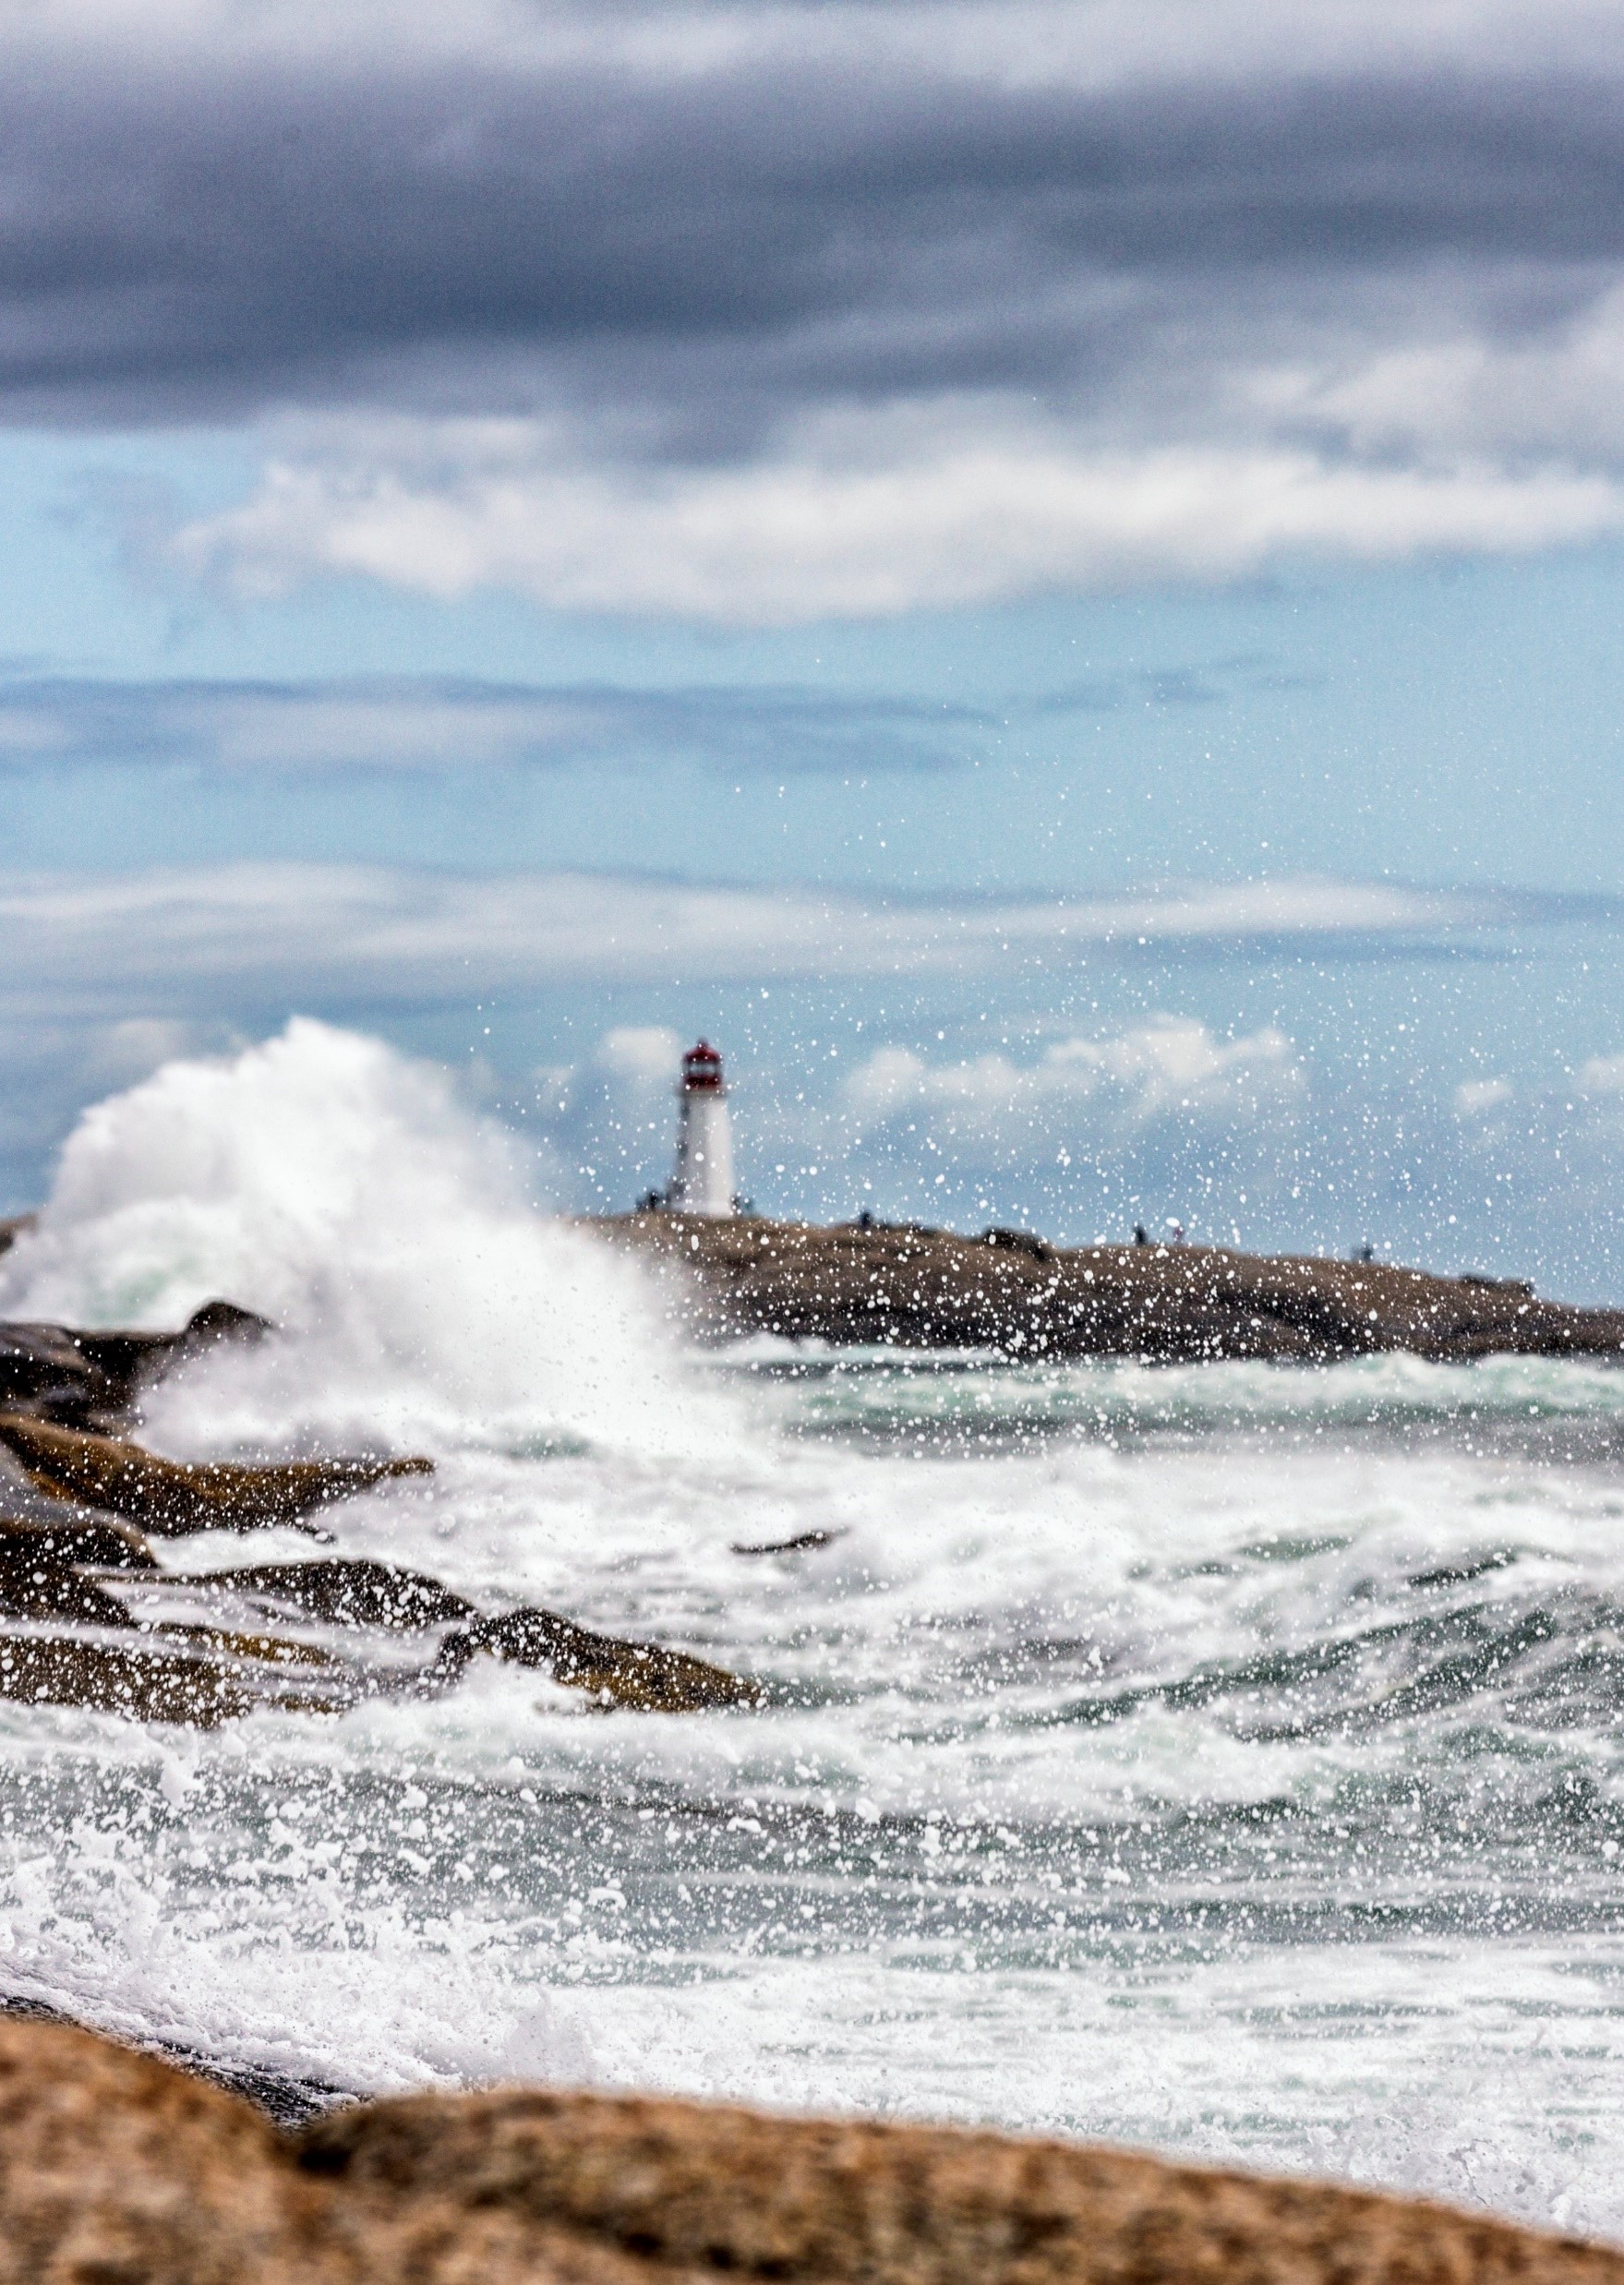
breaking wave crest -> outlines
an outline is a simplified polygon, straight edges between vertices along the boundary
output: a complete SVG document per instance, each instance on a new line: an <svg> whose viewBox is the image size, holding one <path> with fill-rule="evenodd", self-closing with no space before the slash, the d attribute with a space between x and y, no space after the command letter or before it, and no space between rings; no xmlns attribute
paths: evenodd
<svg viewBox="0 0 1624 2285"><path fill-rule="evenodd" d="M443 1073L404 1058L379 1040L298 1017L277 1038L226 1059L173 1061L141 1084L90 1109L69 1137L40 1221L0 1267L0 1314L85 1325L177 1326L201 1301L222 1295L271 1317L286 1338L254 1353L220 1353L155 1396L151 1415L175 1450L306 1439L546 1446L574 1441L647 1452L684 1449L724 1428L725 1401L687 1373L637 1267L533 1203L534 1169L512 1135L466 1112Z"/></svg>

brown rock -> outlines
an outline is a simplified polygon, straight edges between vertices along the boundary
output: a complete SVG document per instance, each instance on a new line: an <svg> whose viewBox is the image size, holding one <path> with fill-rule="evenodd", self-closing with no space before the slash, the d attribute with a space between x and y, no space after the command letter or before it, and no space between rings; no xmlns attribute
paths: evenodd
<svg viewBox="0 0 1624 2285"><path fill-rule="evenodd" d="M909 1225L854 1224L823 1227L748 1218L721 1221L652 1211L595 1221L590 1226L669 1269L684 1312L699 1329L735 1333L764 1330L848 1344L993 1349L1021 1358L1122 1355L1166 1362L1249 1358L1320 1363L1389 1350L1460 1362L1496 1353L1624 1357L1624 1311L1580 1308L1539 1299L1523 1283L1442 1277L1384 1264L1252 1255L1219 1247L1145 1245L1052 1248L1025 1233L993 1230L978 1239Z"/></svg>
<svg viewBox="0 0 1624 2285"><path fill-rule="evenodd" d="M347 1624L411 1630L478 1618L476 1606L427 1574L367 1558L334 1557L308 1562L269 1563L199 1573L164 1575L172 1583L226 1589L269 1605L295 1608L315 1618Z"/></svg>
<svg viewBox="0 0 1624 2285"><path fill-rule="evenodd" d="M265 1319L222 1300L205 1304L179 1331L82 1330L49 1324L0 1320L0 1408L32 1413L79 1428L115 1425L128 1411L139 1391L179 1362L226 1342L253 1342L272 1329ZM25 1216L20 1223L0 1224L0 1233L30 1223Z"/></svg>
<svg viewBox="0 0 1624 2285"><path fill-rule="evenodd" d="M583 1690L607 1703L653 1712L685 1713L717 1707L759 1704L762 1693L757 1684L686 1653L594 1633L554 1613L529 1607L475 1622L447 1636L428 1681L431 1687L446 1687L458 1679L475 1655L482 1654L549 1671L557 1683Z"/></svg>
<svg viewBox="0 0 1624 2285"><path fill-rule="evenodd" d="M1624 2254L1426 2204L1305 2182L1262 2180L1095 2148L923 2127L790 2120L686 2102L533 2092L403 2099L336 2112L289 2138L239 2098L69 2027L0 2018L0 2285L696 2285L724 2273L818 2285L1624 2285Z"/></svg>
<svg viewBox="0 0 1624 2285"><path fill-rule="evenodd" d="M299 2183L276 2129L249 2105L159 2062L73 2029L0 2020L0 2285L282 2285L302 2271L311 2285L337 2285L355 2274L335 2265L323 2243L330 2199Z"/></svg>
<svg viewBox="0 0 1624 2285"><path fill-rule="evenodd" d="M511 2219L513 2246L545 2254L562 2233L636 2255L644 2279L743 2274L880 2285L1494 2285L1573 2279L1624 2285L1624 2255L1527 2232L1493 2219L1307 2182L1262 2180L1109 2150L936 2128L777 2119L733 2108L536 2092L387 2101L319 2121L303 2137L304 2163L321 2167L383 2211L433 2198Z"/></svg>
<svg viewBox="0 0 1624 2285"><path fill-rule="evenodd" d="M146 1642L114 1643L66 1634L0 1634L0 1697L30 1703L69 1705L138 1720L210 1727L269 1704L297 1712L336 1712L355 1702L354 1682L324 1659L312 1660L307 1646L203 1629L195 1631L196 1647L175 1647ZM288 1670L304 1667L308 1662L321 1668L290 1680ZM171 1642L183 1641L191 1630L174 1628Z"/></svg>
<svg viewBox="0 0 1624 2285"><path fill-rule="evenodd" d="M14 1413L0 1413L0 1437L41 1489L126 1518L152 1533L174 1535L211 1529L247 1530L271 1524L299 1522L312 1510L391 1478L431 1473L434 1462L425 1458L325 1460L263 1464L182 1463L154 1455L131 1442Z"/></svg>

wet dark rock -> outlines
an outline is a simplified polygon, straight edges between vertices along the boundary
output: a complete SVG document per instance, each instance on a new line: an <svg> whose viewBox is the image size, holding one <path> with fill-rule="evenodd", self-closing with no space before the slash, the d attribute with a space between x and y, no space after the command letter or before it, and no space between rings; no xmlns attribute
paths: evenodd
<svg viewBox="0 0 1624 2285"><path fill-rule="evenodd" d="M0 1617L146 1633L140 1646L84 1640L71 1633L0 1632L0 1697L93 1708L145 1720L208 1725L267 1705L335 1711L367 1694L451 1688L481 1653L538 1667L608 1703L674 1712L756 1702L756 1687L697 1657L592 1633L552 1613L527 1610L493 1618L429 1575L363 1557L259 1564L201 1573L160 1572L135 1523L158 1536L300 1523L315 1509L389 1479L430 1471L427 1459L339 1459L259 1465L174 1462L124 1439L23 1413L0 1413ZM231 1596L325 1624L409 1630L450 1628L429 1669L375 1668L308 1643L173 1616L138 1623L116 1591L85 1571L140 1573L170 1595ZM297 1691L289 1688L287 1669L317 1669ZM6 1501L28 1512L6 1522Z"/></svg>
<svg viewBox="0 0 1624 2285"><path fill-rule="evenodd" d="M270 1321L254 1312L218 1297L205 1304L193 1313L169 1352L170 1356L197 1353L223 1344L256 1345L273 1330Z"/></svg>
<svg viewBox="0 0 1624 2285"><path fill-rule="evenodd" d="M222 1341L259 1341L271 1330L265 1320L223 1301L200 1308L179 1334L81 1332L49 1325L0 1323L0 1617L15 1620L145 1633L138 1644L85 1639L69 1632L0 1631L0 1697L116 1713L142 1720L207 1726L268 1705L332 1712L377 1692L451 1688L479 1654L533 1666L608 1703L672 1712L756 1702L756 1686L689 1654L594 1634L552 1613L523 1610L494 1618L429 1575L367 1559L261 1564L198 1574L159 1573L139 1530L160 1536L307 1522L313 1511L388 1480L432 1471L427 1458L342 1458L260 1464L175 1462L105 1430L160 1372ZM138 1623L119 1593L86 1570L147 1572L171 1593L233 1596L323 1624L408 1630L451 1628L428 1670L372 1669L309 1643L174 1617Z"/></svg>
<svg viewBox="0 0 1624 2285"><path fill-rule="evenodd" d="M115 1401L111 1378L89 1357L68 1329L47 1325L6 1321L0 1324L0 1402L12 1409L37 1409L45 1416L79 1420L111 1408Z"/></svg>
<svg viewBox="0 0 1624 2285"><path fill-rule="evenodd" d="M1026 1254L1035 1261L1045 1263L1054 1259L1054 1250L1044 1241L1034 1233L1019 1228L995 1226L986 1229L981 1234L981 1243L1013 1252Z"/></svg>
<svg viewBox="0 0 1624 2285"><path fill-rule="evenodd" d="M833 1544L844 1533L815 1528L778 1542L752 1544L733 1543L731 1552L741 1557L764 1557L814 1550Z"/></svg>
<svg viewBox="0 0 1624 2285"><path fill-rule="evenodd" d="M212 1301L200 1307L178 1332L90 1331L41 1323L0 1321L0 1407L81 1428L106 1428L121 1425L142 1390L181 1362L226 1342L256 1341L272 1330L267 1320L227 1302Z"/></svg>
<svg viewBox="0 0 1624 2285"><path fill-rule="evenodd" d="M68 1635L0 1634L0 1698L81 1708L142 1721L210 1727L269 1704L300 1712L335 1712L354 1702L355 1692L346 1678L301 1674L295 1682L277 1670L280 1662L269 1661L257 1672L238 1657L217 1654L227 1647L223 1637L194 1650L138 1642L126 1645Z"/></svg>
<svg viewBox="0 0 1624 2285"><path fill-rule="evenodd" d="M405 1630L427 1628L481 1617L475 1606L428 1575L369 1559L336 1557L308 1562L270 1563L201 1573L166 1575L173 1583L225 1589L300 1610L316 1618L333 1622Z"/></svg>
<svg viewBox="0 0 1624 2285"><path fill-rule="evenodd" d="M256 1464L221 1462L184 1463L153 1455L132 1442L13 1413L0 1413L0 1441L18 1458L37 1487L127 1519L154 1534L170 1535L210 1530L247 1531L274 1524L301 1524L311 1511L391 1479L433 1472L427 1458L343 1459Z"/></svg>
<svg viewBox="0 0 1624 2285"><path fill-rule="evenodd" d="M524 1608L499 1618L485 1618L447 1636L427 1681L430 1688L444 1688L457 1680L478 1654L549 1671L554 1680L620 1706L674 1713L761 1702L758 1685L688 1654L593 1633L551 1612Z"/></svg>
<svg viewBox="0 0 1624 2285"><path fill-rule="evenodd" d="M842 1344L994 1351L1020 1360L1112 1355L1173 1363L1239 1358L1320 1364L1395 1349L1446 1362L1503 1353L1624 1358L1624 1311L1575 1307L1534 1297L1521 1281L1469 1282L1381 1263L1249 1255L1231 1249L1153 1244L1051 1249L1024 1233L990 1233L985 1240L881 1223L822 1227L754 1219L715 1221L655 1212L595 1220L590 1226L667 1268L682 1312L695 1329L724 1336L764 1331Z"/></svg>
<svg viewBox="0 0 1624 2285"><path fill-rule="evenodd" d="M102 1518L82 1509L70 1509L60 1521L47 1521L33 1514L25 1521L7 1511L9 1501L0 1507L0 1533L8 1537L25 1538L53 1557L104 1570L152 1570L156 1562L149 1545L139 1533L112 1517ZM66 1504L42 1501L45 1506Z"/></svg>
<svg viewBox="0 0 1624 2285"><path fill-rule="evenodd" d="M0 1617L143 1632L140 1647L85 1641L73 1633L0 1630L0 1697L88 1707L143 1720L208 1726L262 1706L332 1712L368 1697L436 1692L454 1688L479 1654L548 1670L555 1680L612 1704L669 1713L757 1702L756 1686L687 1654L594 1634L550 1612L525 1609L492 1618L427 1575L365 1559L259 1565L205 1573L133 1572L108 1576L160 1591L164 1617L139 1620L114 1586L88 1577L39 1530L0 1533ZM427 1666L369 1663L345 1649L220 1623L220 1596L341 1626L415 1630L457 1627L440 1640ZM196 1619L174 1614L177 1596L200 1613Z"/></svg>
<svg viewBox="0 0 1624 2285"><path fill-rule="evenodd" d="M57 1545L53 1535L37 1528L0 1531L0 1613L12 1617L52 1618L115 1627L129 1624L126 1606L98 1582L82 1575L72 1557Z"/></svg>

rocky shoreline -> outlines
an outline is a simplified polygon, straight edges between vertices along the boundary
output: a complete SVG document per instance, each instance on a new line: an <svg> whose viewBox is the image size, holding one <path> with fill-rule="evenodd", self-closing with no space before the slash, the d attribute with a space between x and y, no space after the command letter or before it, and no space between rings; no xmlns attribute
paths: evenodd
<svg viewBox="0 0 1624 2285"><path fill-rule="evenodd" d="M126 1433L144 1388L214 1345L275 1338L262 1318L215 1301L175 1332L87 1331L50 1324L0 1323L0 1696L207 1727L259 1708L336 1714L369 1698L452 1690L480 1656L535 1668L602 1705L672 1714L762 1703L761 1687L680 1649L599 1635L551 1610L480 1608L437 1580L391 1564L331 1556L244 1566L185 1567L159 1550L195 1534L291 1526L322 1539L323 1512L385 1482L434 1472L427 1455L367 1454L256 1464L178 1462L145 1449ZM1525 1283L1443 1278L1390 1266L1157 1245L1058 1250L1022 1232L992 1230L980 1237L869 1221L830 1228L645 1211L588 1225L654 1264L692 1329L713 1337L764 1332L849 1344L991 1352L1023 1360L1089 1356L1322 1363L1389 1350L1454 1362L1499 1353L1624 1357L1624 1311L1581 1309L1538 1298Z"/></svg>
<svg viewBox="0 0 1624 2285"><path fill-rule="evenodd" d="M1624 1310L1584 1308L1540 1298L1522 1281L1444 1277L1388 1264L1272 1256L1197 1245L1136 1245L1059 1249L1025 1232L993 1229L976 1238L918 1226L868 1222L819 1226L746 1217L721 1221L648 1209L594 1221L587 1226L656 1264L667 1276L680 1312L699 1332L716 1335L775 1334L847 1345L986 1351L1021 1359L1123 1357L1171 1363L1251 1359L1320 1364L1394 1350L1441 1362L1465 1362L1497 1353L1624 1358Z"/></svg>
<svg viewBox="0 0 1624 2285"><path fill-rule="evenodd" d="M920 2126L799 2120L675 2100L523 2089L355 2102L340 2087L191 2055L122 2048L25 1999L0 1999L0 2285L693 2285L727 2271L800 2285L1624 2285L1624 2253L1412 2200L1308 2182L1273 2181L1097 2148ZM595 1634L551 1610L484 1608L427 1572L329 1553L236 1563L221 1559L219 1533L290 1526L320 1540L338 1504L434 1470L427 1455L369 1452L264 1464L176 1462L133 1439L144 1389L215 1341L275 1339L260 1319L215 1303L174 1333L87 1332L49 1325L0 1325L0 1696L202 1727L261 1708L320 1716L376 1697L450 1690L482 1655L536 1669L601 1706L671 1714L762 1704L758 1685L680 1650ZM941 1232L724 1222L648 1214L595 1225L612 1241L644 1248L697 1328L1041 1356L1265 1357L1310 1363L1388 1348L1461 1359L1497 1352L1604 1356L1624 1353L1624 1313L1565 1309L1515 1285L1467 1284L1400 1269L1153 1247L1054 1250L1017 1232L964 1240ZM736 1550L763 1557L824 1543L814 1532Z"/></svg>
<svg viewBox="0 0 1624 2285"><path fill-rule="evenodd" d="M930 2126L799 2119L680 2100L527 2089L397 2098L337 2108L288 2133L249 2102L159 2060L60 2024L0 2016L0 2285L694 2285L724 2274L825 2285L1624 2285L1624 2253L1427 2203L1306 2181L1259 2178L1110 2149Z"/></svg>
<svg viewBox="0 0 1624 2285"><path fill-rule="evenodd" d="M308 1714L339 1714L368 1698L435 1695L455 1688L477 1657L534 1668L602 1706L669 1714L760 1703L758 1685L681 1650L594 1633L557 1612L533 1607L485 1610L430 1576L380 1561L336 1557L185 1569L167 1551L194 1535L290 1526L325 1539L319 1517L336 1504L394 1479L433 1474L434 1461L422 1455L367 1455L261 1463L180 1462L151 1452L120 1431L151 1382L216 1341L273 1338L263 1319L214 1302L175 1333L87 1332L48 1324L0 1323L0 1699L75 1706L139 1720L209 1727L261 1708Z"/></svg>

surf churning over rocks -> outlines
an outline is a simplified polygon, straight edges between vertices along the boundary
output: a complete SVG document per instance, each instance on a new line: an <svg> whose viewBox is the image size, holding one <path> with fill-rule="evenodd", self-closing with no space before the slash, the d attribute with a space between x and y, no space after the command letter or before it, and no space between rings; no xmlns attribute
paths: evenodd
<svg viewBox="0 0 1624 2285"><path fill-rule="evenodd" d="M213 1294L227 1293L271 1318L291 1337L248 1357L223 1355L154 1402L174 1449L208 1444L386 1434L398 1441L613 1443L649 1452L688 1446L708 1396L681 1367L635 1272L534 1203L540 1171L512 1134L463 1110L444 1075L367 1038L297 1018L277 1038L230 1059L170 1063L141 1085L90 1110L69 1138L40 1222L0 1264L0 1314L78 1324L175 1325Z"/></svg>
<svg viewBox="0 0 1624 2285"><path fill-rule="evenodd" d="M0 1264L5 1315L171 1326L216 1293L271 1317L278 1339L200 1357L151 1393L142 1436L176 1457L283 1456L331 1444L433 1449L435 1476L389 1482L322 1514L339 1553L415 1566L472 1597L545 1604L590 1627L687 1647L767 1685L765 1705L682 1716L605 1712L533 1672L478 1661L449 1696L367 1702L331 1717L264 1710L201 1736L65 1709L0 1702L0 1987L101 2025L317 2089L367 2090L527 2075L999 2122L1430 2190L1560 2226L1623 2235L1624 1931L1624 1377L1605 1364L1527 1358L1461 1366L1380 1356L1330 1367L1014 1365L758 1342L688 1354L636 1266L537 1209L534 1171L432 1075L367 1040L306 1021L234 1060L174 1064L86 1116L36 1231ZM307 1555L309 1543L273 1529L162 1552L186 1570Z"/></svg>

